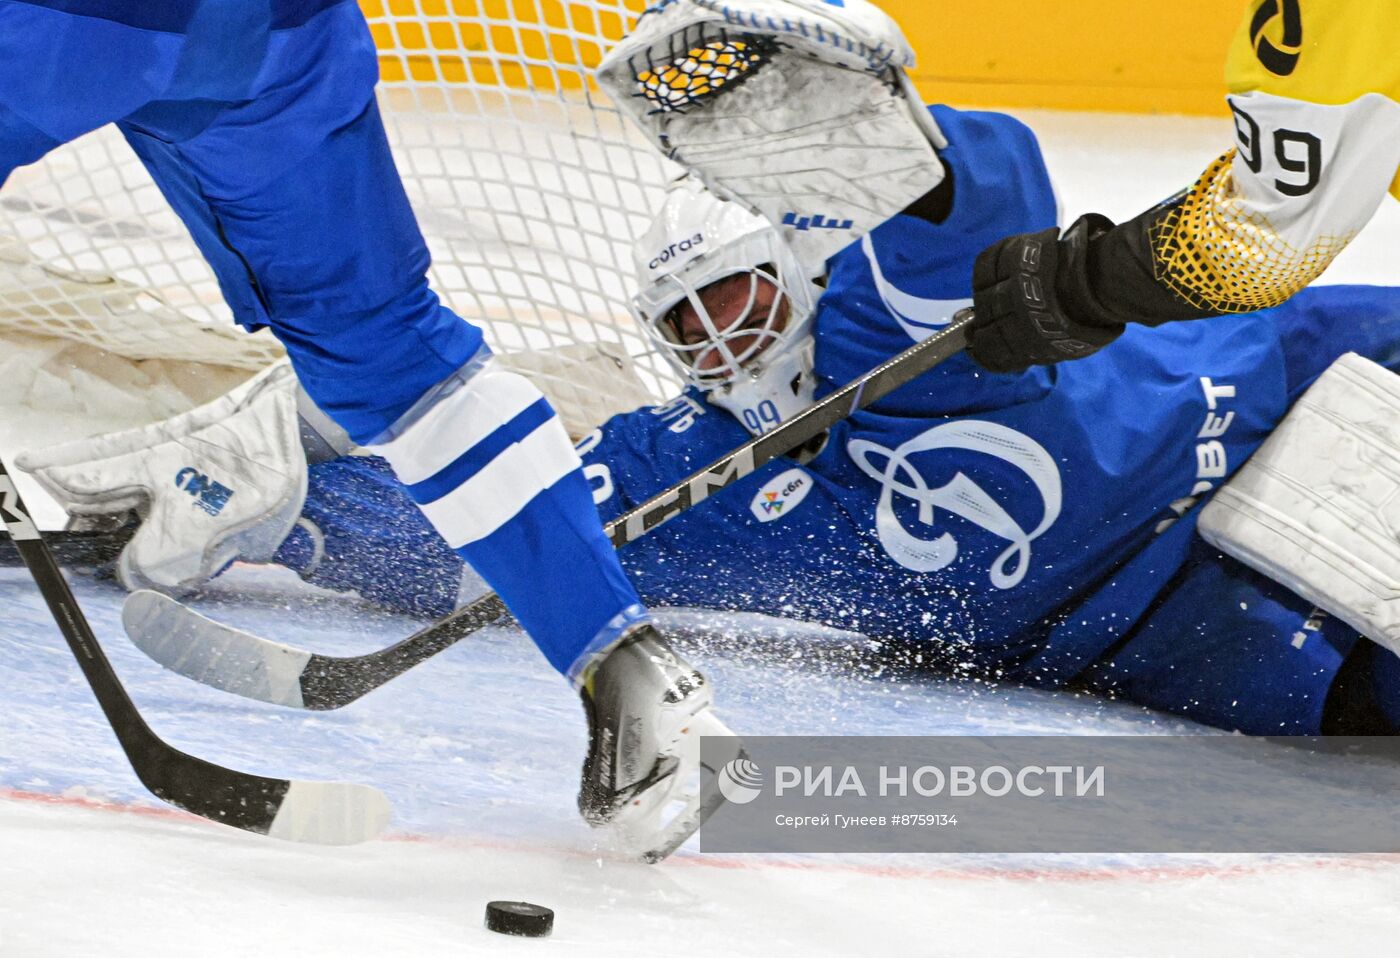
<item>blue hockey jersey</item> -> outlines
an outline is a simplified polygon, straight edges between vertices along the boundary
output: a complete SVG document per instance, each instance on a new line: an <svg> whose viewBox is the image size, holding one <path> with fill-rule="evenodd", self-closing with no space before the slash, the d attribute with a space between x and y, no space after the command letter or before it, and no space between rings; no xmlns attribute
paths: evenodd
<svg viewBox="0 0 1400 958"><path fill-rule="evenodd" d="M805 465L780 460L624 549L624 563L648 602L750 610L823 622L881 639L915 642L949 667L1053 686L1083 677L1094 663L1112 662L1119 672L1098 679L1120 690L1151 672L1132 697L1211 721L1253 731L1315 731L1328 684L1356 637L1332 620L1306 650L1254 648L1235 606L1253 607L1264 644L1322 618L1295 597L1208 549L1194 534L1195 506L1246 460L1285 412L1291 397L1348 347L1376 356L1400 343L1400 298L1391 290L1319 290L1273 312L1129 331L1111 348L1083 361L1011 375L989 375L960 354L833 429L822 453ZM951 143L944 156L955 178L954 211L941 225L899 215L835 258L816 324L818 374L828 392L944 325L967 300L972 261L990 238L1052 225L1054 204L1033 136L1008 117L933 108ZM614 418L586 446L585 461L606 517L617 515L746 440L742 426L693 392L668 405ZM1196 687L1153 694L1176 662L1156 646L1145 662L1132 641L1147 624L1177 636L1173 653L1232 641L1208 625L1212 616L1233 632L1241 654L1238 681L1220 684L1204 666ZM1202 562L1210 568L1188 602L1172 592ZM1268 686L1268 702L1239 704L1241 691ZM1369 326L1338 315L1345 310L1377 317Z"/></svg>
<svg viewBox="0 0 1400 958"><path fill-rule="evenodd" d="M1218 484L1261 440L1286 406L1279 347L1265 319L1246 318L1128 333L1117 346L1087 361L1005 377L982 372L960 354L835 428L823 452L809 464L777 463L626 549L625 562L652 601L752 609L815 619L874 636L938 641L961 660L1020 667L1044 651L1049 624L1150 545L1204 483ZM952 214L941 225L899 215L835 258L818 314L816 367L825 391L842 384L938 329L967 301L973 259L991 237L1052 226L1056 207L1033 136L1010 117L934 108L951 145L943 154L955 182ZM674 405L613 419L584 460L608 492L604 513L616 515L744 440L743 427L693 394ZM1108 621L1083 628L1072 644L1089 659L1110 642L1118 626Z"/></svg>
<svg viewBox="0 0 1400 958"><path fill-rule="evenodd" d="M1088 360L1008 376L987 374L960 354L832 429L822 452L805 465L779 459L621 550L624 565L648 604L748 610L824 623L919 648L924 660L951 670L1052 686L1072 681L1215 724L1251 732L1316 733L1329 686L1357 636L1277 585L1215 553L1194 534L1196 506L1249 456L1314 377L1346 349L1400 366L1400 290L1338 287L1308 290L1275 311L1131 331ZM1047 227L1055 221L1055 202L1033 135L1009 117L935 108L955 186L951 214L940 224L899 215L835 258L815 325L821 392L837 387L940 328L968 301L972 262L991 237ZM322 550L297 532L278 558L298 570L320 561L311 581L360 592L411 611L440 614L455 598L459 563L432 537L383 466L343 459L313 468L306 514L327 536ZM670 403L613 418L579 446L604 518L616 516L749 439L742 425L692 390ZM387 555L403 557L403 578L380 576Z"/></svg>

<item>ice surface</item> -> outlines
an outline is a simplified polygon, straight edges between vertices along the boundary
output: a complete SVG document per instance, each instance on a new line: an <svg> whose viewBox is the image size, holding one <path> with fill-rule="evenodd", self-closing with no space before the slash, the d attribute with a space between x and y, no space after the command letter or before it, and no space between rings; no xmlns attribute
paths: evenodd
<svg viewBox="0 0 1400 958"><path fill-rule="evenodd" d="M165 809L138 784L25 572L4 568L0 580L0 956L101 955L453 955L457 954L680 955L1220 954L1390 953L1400 925L1400 861L1384 857L1220 856L712 856L687 849L658 867L621 862L599 847L572 810L585 730L578 701L517 632L489 629L339 713L302 713L254 703L189 683L153 665L123 640L115 587L79 580L76 590L120 676L156 731L176 746L229 766L263 774L366 782L385 790L397 807L392 838L347 850L302 847L237 833ZM1092 697L955 682L897 669L859 637L749 616L675 611L667 621L716 681L722 713L739 730L764 734L1155 733L1208 731ZM1093 208L1124 217L1189 182L1229 138L1226 121L1026 113L1040 135L1068 218ZM280 573L240 568L197 606L209 615L318 651L345 655L384 646L417 626L349 599L319 594ZM1394 282L1400 215L1388 201L1377 220L1328 272L1327 281ZM544 943L503 939L481 929L483 905L493 898L520 898L551 906L558 912L555 935Z"/></svg>
<svg viewBox="0 0 1400 958"><path fill-rule="evenodd" d="M571 810L584 731L578 704L518 632L490 629L339 713L295 713L206 689L162 671L120 638L115 588L79 581L78 594L131 694L161 736L203 757L260 773L362 781L385 789L398 809L390 839L344 850L293 846L221 828L163 808L136 783L53 626L19 570L1 571L0 678L6 705L0 756L0 955L415 955L507 953L526 944L499 939L479 927L484 903L495 898L534 900L558 911L555 937L529 946L554 954L899 955L1020 952L1033 942L1037 954L1298 953L1331 940L1380 947L1400 926L1389 896L1400 893L1400 866L1387 859L1241 856L715 856L686 851L657 867L618 861L596 843ZM1067 733L1204 731L1130 707L1083 698L891 673L859 637L748 616L673 611L666 621L713 674L724 715L737 727L769 733ZM412 622L298 587L280 574L243 569L199 607L228 621L339 655L366 650L409 632Z"/></svg>

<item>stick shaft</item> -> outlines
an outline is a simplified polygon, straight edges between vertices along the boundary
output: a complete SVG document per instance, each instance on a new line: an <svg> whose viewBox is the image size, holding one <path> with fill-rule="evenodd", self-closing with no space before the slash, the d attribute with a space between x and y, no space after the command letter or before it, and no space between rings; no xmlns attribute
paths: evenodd
<svg viewBox="0 0 1400 958"><path fill-rule="evenodd" d="M960 351L966 346L966 327L972 320L971 310L961 310L947 328L913 346L853 382L827 396L779 427L754 439L604 526L615 547L622 547L777 458L798 449L856 411L871 404Z"/></svg>

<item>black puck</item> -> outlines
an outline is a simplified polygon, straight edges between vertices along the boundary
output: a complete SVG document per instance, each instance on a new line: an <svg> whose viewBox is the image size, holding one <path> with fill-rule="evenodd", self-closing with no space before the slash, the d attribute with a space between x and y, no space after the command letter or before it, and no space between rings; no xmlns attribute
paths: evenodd
<svg viewBox="0 0 1400 958"><path fill-rule="evenodd" d="M499 901L491 901L486 905L485 925L488 930L503 934L527 937L545 937L551 933L554 919L554 912L549 908L525 902Z"/></svg>

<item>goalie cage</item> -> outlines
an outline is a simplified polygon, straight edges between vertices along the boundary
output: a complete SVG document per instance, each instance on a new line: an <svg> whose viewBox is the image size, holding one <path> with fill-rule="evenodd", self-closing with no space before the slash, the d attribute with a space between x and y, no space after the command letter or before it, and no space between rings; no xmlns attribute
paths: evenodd
<svg viewBox="0 0 1400 958"><path fill-rule="evenodd" d="M576 438L611 415L665 398L678 384L633 328L626 307L632 286L631 241L644 230L674 170L636 135L594 86L590 73L608 47L629 29L642 4L602 0L360 0L380 54L380 101L397 162L433 256L432 286L457 313L483 327L497 354L541 385ZM235 327L212 274L185 229L115 129L108 126L60 148L35 165L18 169L0 191L0 404L46 410L32 431L53 439L52 414L69 414L73 420L63 437L160 419L213 398L283 354L267 330L250 335Z"/></svg>

